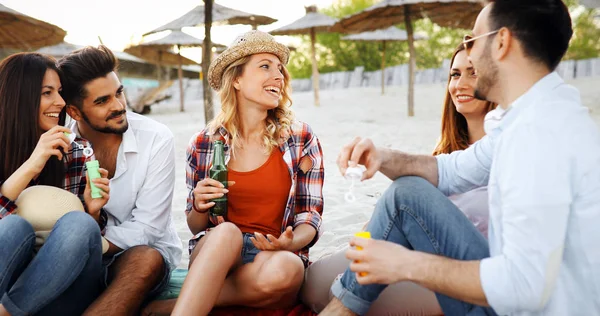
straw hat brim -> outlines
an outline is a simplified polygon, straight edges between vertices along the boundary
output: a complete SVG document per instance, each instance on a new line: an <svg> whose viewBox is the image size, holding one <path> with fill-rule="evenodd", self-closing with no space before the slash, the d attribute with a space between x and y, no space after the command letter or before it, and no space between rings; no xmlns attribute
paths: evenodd
<svg viewBox="0 0 600 316"><path fill-rule="evenodd" d="M220 89L223 72L232 63L244 57L261 53L270 53L276 55L283 64L286 65L289 58L289 49L283 44L270 40L272 41L248 41L235 45L229 47L215 59L214 59L209 68L208 73L208 80L211 87L217 91Z"/></svg>

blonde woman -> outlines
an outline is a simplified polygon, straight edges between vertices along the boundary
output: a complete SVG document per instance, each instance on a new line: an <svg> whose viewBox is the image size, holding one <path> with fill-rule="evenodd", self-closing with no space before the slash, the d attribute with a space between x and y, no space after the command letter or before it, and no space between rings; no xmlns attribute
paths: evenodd
<svg viewBox="0 0 600 316"><path fill-rule="evenodd" d="M318 239L323 207L322 189L324 174L321 145L308 125L295 120L290 107L290 77L285 67L289 57L289 50L268 34L258 31L252 31L242 35L210 65L208 77L211 87L219 92L222 110L205 129L192 137L187 152L188 163L186 170L189 193L186 210L188 226L196 236L190 242L190 270L174 310L173 315L207 315L213 307L230 305L275 308L295 305L308 261L308 250ZM212 161L214 140L222 140L225 145L225 159L228 170L228 181L235 184L226 189L218 182L209 178L208 173ZM228 221L215 226L216 221L209 217L209 210L214 204L211 200L228 194Z"/></svg>

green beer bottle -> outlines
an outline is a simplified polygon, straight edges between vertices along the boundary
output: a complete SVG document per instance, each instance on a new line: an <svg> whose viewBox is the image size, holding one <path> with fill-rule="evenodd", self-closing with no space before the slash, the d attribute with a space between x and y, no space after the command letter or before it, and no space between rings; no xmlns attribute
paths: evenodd
<svg viewBox="0 0 600 316"><path fill-rule="evenodd" d="M213 144L214 149L213 154L213 159L211 168L209 170L209 174L210 178L214 179L220 182L227 188L227 181L228 175L227 168L225 164L224 151L224 145L222 141L216 140ZM211 200L216 204L209 211L211 216L216 219L218 224L219 224L225 221L227 217L227 194L222 197Z"/></svg>

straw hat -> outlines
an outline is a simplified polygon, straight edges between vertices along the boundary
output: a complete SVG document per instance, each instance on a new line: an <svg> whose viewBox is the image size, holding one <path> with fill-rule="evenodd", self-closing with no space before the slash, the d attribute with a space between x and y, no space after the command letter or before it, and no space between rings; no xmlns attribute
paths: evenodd
<svg viewBox="0 0 600 316"><path fill-rule="evenodd" d="M253 30L243 34L235 39L236 40L211 63L208 72L208 81L211 87L217 91L220 89L223 72L232 63L244 57L260 53L270 53L276 55L284 65L287 64L289 57L289 49L284 45L275 41L274 37L269 34L257 30Z"/></svg>
<svg viewBox="0 0 600 316"><path fill-rule="evenodd" d="M35 231L36 239L35 244L37 250L44 244L55 224L62 216L71 211L84 211L83 205L77 196L66 190L55 187L42 185L36 185L23 190L15 202L17 206L15 214L23 218L31 224ZM102 238L102 252L104 253L108 250L109 245L106 239Z"/></svg>

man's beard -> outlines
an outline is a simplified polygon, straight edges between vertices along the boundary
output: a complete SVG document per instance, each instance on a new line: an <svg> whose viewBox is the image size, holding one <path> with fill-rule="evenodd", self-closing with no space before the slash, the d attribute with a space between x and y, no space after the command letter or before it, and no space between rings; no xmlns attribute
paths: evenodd
<svg viewBox="0 0 600 316"><path fill-rule="evenodd" d="M125 125L119 128L113 128L109 126L101 127L94 125L83 111L81 111L82 117L87 124L94 130L102 133L122 135L128 130L128 123L126 119L125 124ZM126 113L126 110L122 110L124 111L112 112L108 119L110 119Z"/></svg>
<svg viewBox="0 0 600 316"><path fill-rule="evenodd" d="M497 84L498 76L498 68L494 63L491 57L491 47L490 43L486 43L486 46L484 50L483 54L479 63L481 65L485 65L485 68L476 68L477 76L477 81L474 93L474 97L480 100L489 101L488 99L489 93L493 86Z"/></svg>

